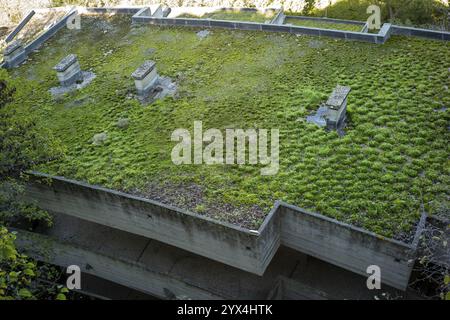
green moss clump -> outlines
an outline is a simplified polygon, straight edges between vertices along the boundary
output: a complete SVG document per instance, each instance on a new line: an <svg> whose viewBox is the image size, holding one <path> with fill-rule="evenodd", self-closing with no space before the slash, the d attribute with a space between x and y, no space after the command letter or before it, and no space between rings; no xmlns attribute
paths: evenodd
<svg viewBox="0 0 450 320"><path fill-rule="evenodd" d="M311 27L316 28L329 29L333 29L347 31L359 32L362 30L362 26L352 24L336 23L324 21L319 21L302 19L290 18L286 18L285 20L285 24L291 24L295 26Z"/></svg>

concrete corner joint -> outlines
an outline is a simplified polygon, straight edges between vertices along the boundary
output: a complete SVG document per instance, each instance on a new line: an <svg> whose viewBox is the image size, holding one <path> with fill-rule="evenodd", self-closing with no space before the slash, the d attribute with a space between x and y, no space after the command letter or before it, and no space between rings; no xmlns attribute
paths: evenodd
<svg viewBox="0 0 450 320"><path fill-rule="evenodd" d="M139 67L133 72L131 76L132 76L135 82L136 89L139 96L144 96L148 95L156 84L158 79L158 76L155 61L147 60Z"/></svg>
<svg viewBox="0 0 450 320"><path fill-rule="evenodd" d="M53 69L56 70L58 79L59 79L61 86L67 87L72 85L83 80L83 76L76 54L70 54L61 60Z"/></svg>

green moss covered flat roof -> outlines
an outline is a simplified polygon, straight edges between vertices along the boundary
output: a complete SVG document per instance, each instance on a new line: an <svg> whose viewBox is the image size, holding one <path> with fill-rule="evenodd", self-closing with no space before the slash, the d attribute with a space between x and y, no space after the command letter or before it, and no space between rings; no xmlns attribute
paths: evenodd
<svg viewBox="0 0 450 320"><path fill-rule="evenodd" d="M205 39L197 38L198 29L182 27L130 26L130 17L114 17L109 20L82 16L82 30L63 29L24 65L9 72L18 83L15 99L8 107L30 111L39 117L40 123L50 128L66 148L66 156L34 169L145 196L219 219L253 228L259 225L277 199L371 230L385 236L397 236L409 231L420 215L422 202L430 214L448 206L449 166L449 93L450 43L394 36L384 45L284 34L213 29ZM173 165L170 155L175 142L170 141L172 131L178 128L192 129L195 120L202 120L204 128L260 128L280 130L280 170L276 176L260 176L260 166L244 165ZM143 107L132 95L135 89L131 73L146 60L155 60L160 75L171 77L179 86L177 95ZM316 110L338 84L351 87L348 103L349 124L343 137L306 122L306 116ZM52 66L70 53L77 54L82 70L95 72L96 77L86 88L53 99L48 91L59 83ZM107 136L105 143L98 145L92 143L93 135L105 132ZM117 126L118 119L129 119L128 127Z"/></svg>

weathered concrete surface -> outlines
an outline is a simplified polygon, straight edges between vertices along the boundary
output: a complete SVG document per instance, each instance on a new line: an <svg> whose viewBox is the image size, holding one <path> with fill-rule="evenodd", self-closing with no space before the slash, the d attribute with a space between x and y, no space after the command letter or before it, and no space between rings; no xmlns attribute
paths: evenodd
<svg viewBox="0 0 450 320"><path fill-rule="evenodd" d="M399 289L406 290L412 269L417 248L394 240L386 239L369 232L341 222L285 204L281 207L282 244L299 251L362 275L367 275L366 270L369 265L378 265L382 271L382 282Z"/></svg>
<svg viewBox="0 0 450 320"><path fill-rule="evenodd" d="M285 13L284 15L283 10L278 10L278 11L274 17L271 21L270 23L273 24L283 24L286 18Z"/></svg>
<svg viewBox="0 0 450 320"><path fill-rule="evenodd" d="M61 29L66 26L68 20L78 13L77 10L76 10L68 12L63 18L62 18L51 27L44 33L25 47L25 50L27 55L32 52L32 51L37 49L44 43L53 36Z"/></svg>
<svg viewBox="0 0 450 320"><path fill-rule="evenodd" d="M36 175L27 189L26 198L31 201L36 201L38 205L45 209L53 212L62 213L161 241L215 260L259 275L263 274L269 262L279 247L279 234L277 229L271 224L260 233L255 234L247 230L228 224L222 223L169 206L153 201L111 190L61 178L53 178L51 185L38 183Z"/></svg>
<svg viewBox="0 0 450 320"><path fill-rule="evenodd" d="M18 245L34 257L66 267L72 264L78 265L84 272L160 298L169 298L168 294L180 297L199 299L266 299L279 284L281 278L284 283L282 298L311 299L371 299L380 292L367 290L365 284L366 278L282 246L262 277L258 276L191 253L181 249L136 235L62 214L57 214L54 219L54 226L50 228L38 227L35 233L18 230ZM383 291L408 296L384 285ZM90 289L85 286L86 279L82 278L82 289ZM273 293L271 298L278 298Z"/></svg>
<svg viewBox="0 0 450 320"><path fill-rule="evenodd" d="M7 46L3 53L4 57L4 63L6 68L10 69L15 67L19 65L25 61L26 57L26 53L24 48L22 44L18 41L14 41L14 42Z"/></svg>
<svg viewBox="0 0 450 320"><path fill-rule="evenodd" d="M286 248L280 251L275 259L276 263L270 266L262 277L243 271L166 244L140 236L61 214L56 214L54 221L54 226L48 229L40 227L32 234L19 230L18 239L20 248L26 248L29 253L38 258L66 267L72 264L76 264L85 272L162 298L166 298L165 288L177 296L184 296L199 299L264 299L272 287L275 279L279 275L289 276L295 270L298 253Z"/></svg>
<svg viewBox="0 0 450 320"><path fill-rule="evenodd" d="M314 288L304 284L288 278L281 276L277 279L275 286L269 294L268 300L328 300L330 299L327 294Z"/></svg>
<svg viewBox="0 0 450 320"><path fill-rule="evenodd" d="M169 15L169 18L157 18L135 14L132 18L133 23L146 23L154 25L171 25L207 27L214 27L228 29L235 29L280 32L324 36L349 40L354 40L375 43L384 43L384 37L380 35L358 32L352 32L339 30L315 28L277 24L270 24L251 22L242 22L225 20L221 20L185 18L176 18L176 16L180 14L176 10ZM356 22L355 24L360 24L360 22Z"/></svg>
<svg viewBox="0 0 450 320"><path fill-rule="evenodd" d="M64 267L71 265L79 265L81 270L86 273L101 277L120 284L163 298L165 294L164 288L181 296L194 296L200 299L219 299L220 297L215 296L205 291L189 285L179 280L146 269L144 265L138 263L117 258L76 246L56 241L48 237L42 235L29 233L21 230L18 234L18 246L27 252L28 254L36 259L48 262Z"/></svg>
<svg viewBox="0 0 450 320"><path fill-rule="evenodd" d="M34 16L35 12L34 10L31 10L20 22L14 30L7 36L5 40L7 43L12 41L15 37L23 28L30 20L33 16Z"/></svg>
<svg viewBox="0 0 450 320"><path fill-rule="evenodd" d="M54 212L68 215L160 241L228 265L259 275L263 274L281 244L359 274L366 275L367 266L375 264L383 269L382 282L403 290L407 287L412 267L409 260L414 258L416 246L382 238L374 234L317 214L310 213L297 207L277 202L258 230L254 231L234 226L135 196L58 177L52 177L52 184L40 183L40 177L49 178L50 176L35 173L30 179L26 192L26 199L36 202L41 208Z"/></svg>
<svg viewBox="0 0 450 320"><path fill-rule="evenodd" d="M353 20L340 19L336 19L324 17L319 17L299 16L286 16L286 18L291 19L306 20L313 21L326 22L333 23L348 24L359 25L364 26L366 22Z"/></svg>

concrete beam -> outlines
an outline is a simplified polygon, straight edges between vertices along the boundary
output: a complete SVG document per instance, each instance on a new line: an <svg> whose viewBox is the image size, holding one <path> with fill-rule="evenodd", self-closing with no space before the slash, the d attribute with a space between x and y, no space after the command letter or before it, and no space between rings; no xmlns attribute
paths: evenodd
<svg viewBox="0 0 450 320"><path fill-rule="evenodd" d="M150 200L116 191L63 178L34 173L26 190L26 200L37 203L41 207L49 211L68 215L160 241L228 265L259 275L263 274L281 244L333 264L361 275L366 275L366 270L369 265L378 265L383 271L382 282L405 291L408 283L417 246L381 237L365 230L283 203L277 202L258 230L249 230L208 218ZM42 178L46 180L51 179L51 183L41 182Z"/></svg>
<svg viewBox="0 0 450 320"><path fill-rule="evenodd" d="M255 232L211 219L153 201L119 192L59 177L52 177L52 184L39 183L40 178L50 178L46 175L37 175L30 177L32 182L27 189L26 198L31 202L36 201L42 208L53 212L66 214L89 221L94 222L163 242L258 275L262 275L278 248L280 243L278 219L271 220L262 231Z"/></svg>
<svg viewBox="0 0 450 320"><path fill-rule="evenodd" d="M283 288L282 298L317 299L371 299L376 293L366 288L366 278L282 246L262 277L246 272L157 241L87 221L61 214L55 214L52 227L38 226L33 233L17 229L17 247L35 258L58 265L65 268L73 263L89 274L160 298L170 298L167 294L195 299L265 299L281 284ZM384 285L383 290L395 296L406 295ZM89 290L89 279L84 278L84 272L81 281L82 290Z"/></svg>
<svg viewBox="0 0 450 320"><path fill-rule="evenodd" d="M31 19L34 16L35 12L34 10L31 10L21 21L15 29L7 36L5 40L7 43L11 42L14 38L23 28Z"/></svg>

